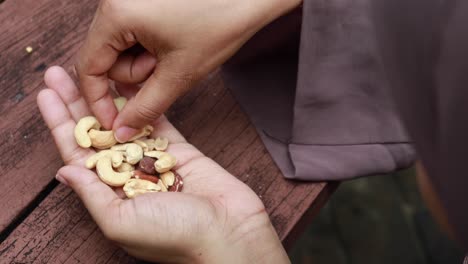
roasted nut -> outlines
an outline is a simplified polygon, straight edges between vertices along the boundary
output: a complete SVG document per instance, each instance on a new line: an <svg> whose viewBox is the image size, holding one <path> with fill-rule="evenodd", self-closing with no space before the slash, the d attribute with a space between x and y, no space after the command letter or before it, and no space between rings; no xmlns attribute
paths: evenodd
<svg viewBox="0 0 468 264"><path fill-rule="evenodd" d="M159 151L165 151L167 149L168 145L168 139L164 137L157 137L154 142L155 146L155 149Z"/></svg>
<svg viewBox="0 0 468 264"><path fill-rule="evenodd" d="M104 155L104 156L100 158L97 162L96 166L96 170L99 177L103 182L110 186L116 187L123 186L132 176L132 172L117 172L113 170L111 162L111 157Z"/></svg>
<svg viewBox="0 0 468 264"><path fill-rule="evenodd" d="M162 173L160 176L161 181L165 184L166 187L170 187L170 186L174 185L175 180L175 176L173 172L171 171L167 171L169 172Z"/></svg>
<svg viewBox="0 0 468 264"><path fill-rule="evenodd" d="M161 187L157 184L154 183L150 181L139 179L129 179L125 184L123 188L123 189L125 193L128 198L133 198L144 193L157 192L161 190Z"/></svg>
<svg viewBox="0 0 468 264"><path fill-rule="evenodd" d="M168 191L171 192L181 192L183 189L184 181L183 183L183 178L176 172L174 172L175 178L174 184L168 188Z"/></svg>
<svg viewBox="0 0 468 264"><path fill-rule="evenodd" d="M148 147L148 150L145 151L151 151L155 150L155 139L145 139L144 141Z"/></svg>
<svg viewBox="0 0 468 264"><path fill-rule="evenodd" d="M144 156L149 157L155 158L159 159L165 152L159 151L147 151L149 152L144 152Z"/></svg>
<svg viewBox="0 0 468 264"><path fill-rule="evenodd" d="M147 143L144 141L140 140L136 139L138 140L135 140L132 142L140 146L143 150L143 151L147 152L145 151L149 151L149 147Z"/></svg>
<svg viewBox="0 0 468 264"><path fill-rule="evenodd" d="M121 111L126 104L127 102L127 98L123 97L117 97L119 98L114 98L114 104L119 112Z"/></svg>
<svg viewBox="0 0 468 264"><path fill-rule="evenodd" d="M143 150L138 144L134 143L129 143L125 144L121 144L115 145L111 147L111 150L116 151L125 151L124 155L126 159L126 162L133 165L138 163L143 157Z"/></svg>
<svg viewBox="0 0 468 264"><path fill-rule="evenodd" d="M157 184L159 181L158 177L157 177L153 175L149 175L141 171L137 170L135 170L133 174L134 178L139 179L147 180Z"/></svg>
<svg viewBox="0 0 468 264"><path fill-rule="evenodd" d="M143 152L142 148L138 145L134 143L131 143L127 145L125 153L126 162L133 165L138 163L143 157Z"/></svg>
<svg viewBox="0 0 468 264"><path fill-rule="evenodd" d="M138 170L140 170L148 174L152 175L156 174L156 170L155 169L154 164L156 160L150 157L143 157L138 164Z"/></svg>
<svg viewBox="0 0 468 264"><path fill-rule="evenodd" d="M143 128L142 128L140 132L130 139L127 141L133 141L140 138L148 136L152 133L154 129L151 125L148 125Z"/></svg>
<svg viewBox="0 0 468 264"><path fill-rule="evenodd" d="M75 127L74 132L75 139L78 145L84 148L88 148L91 147L92 143L88 133L89 130L94 129L98 130L101 126L97 119L95 117L91 116L87 116L80 119Z"/></svg>
<svg viewBox="0 0 468 264"><path fill-rule="evenodd" d="M162 181L158 181L158 184L161 188L161 192L168 192L168 190L166 186Z"/></svg>
<svg viewBox="0 0 468 264"><path fill-rule="evenodd" d="M105 156L107 156L111 157L112 165L114 168L121 166L123 159L123 153L117 151L107 150L103 150L101 151L96 153L89 157L86 162L85 166L89 169L93 169L96 165L99 159L100 159Z"/></svg>
<svg viewBox="0 0 468 264"><path fill-rule="evenodd" d="M177 162L176 158L168 153L166 153L164 152L158 159L155 163L154 165L157 172L162 173L166 172L170 170L175 166Z"/></svg>
<svg viewBox="0 0 468 264"><path fill-rule="evenodd" d="M135 171L135 170L134 166L128 163L124 162L119 166L117 167L117 171L120 172L127 172L125 171L131 172Z"/></svg>
<svg viewBox="0 0 468 264"><path fill-rule="evenodd" d="M91 129L88 133L89 138L90 138L92 143L92 147L99 149L107 149L111 147L116 144L117 144L117 142L114 136L114 132L112 131L100 131L95 129Z"/></svg>

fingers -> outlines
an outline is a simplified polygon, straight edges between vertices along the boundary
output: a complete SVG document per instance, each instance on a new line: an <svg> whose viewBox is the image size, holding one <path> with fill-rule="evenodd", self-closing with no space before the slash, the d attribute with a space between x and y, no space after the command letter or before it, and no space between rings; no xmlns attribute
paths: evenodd
<svg viewBox="0 0 468 264"><path fill-rule="evenodd" d="M129 54L121 54L108 73L109 78L122 83L129 83L134 84L141 83L147 79L151 74L153 72L156 65L156 59L153 55L146 51L136 56Z"/></svg>
<svg viewBox="0 0 468 264"><path fill-rule="evenodd" d="M87 149L83 149L78 146L73 135L74 128L76 124L57 92L51 89L44 89L37 95L37 102L41 113L49 129L50 129L54 139L62 158L66 164L84 165L86 157L92 152Z"/></svg>
<svg viewBox="0 0 468 264"><path fill-rule="evenodd" d="M118 115L113 125L113 128L119 141L125 141L132 137L136 133L137 129L153 122L163 114L175 100L187 90L192 85L192 79L178 72L177 67L167 65L158 65L155 72L150 76L144 85L132 100L130 100L124 109Z"/></svg>
<svg viewBox="0 0 468 264"><path fill-rule="evenodd" d="M78 121L81 118L90 114L88 107L84 99L81 95L79 91L74 82L68 74L63 68L57 66L53 66L47 70L44 77L45 83L47 87L56 91L66 106L72 117L74 121Z"/></svg>
<svg viewBox="0 0 468 264"><path fill-rule="evenodd" d="M77 166L65 166L58 171L57 175L57 179L71 187L83 202L93 218L104 231L106 226L108 226L109 221L116 220L111 218L118 217L118 214L112 214L118 210L119 203L122 201L113 190L99 179L95 173L83 167Z"/></svg>
<svg viewBox="0 0 468 264"><path fill-rule="evenodd" d="M82 91L84 97L91 109L91 110L101 123L104 128L109 129L112 127L112 123L117 115L117 109L114 107L111 94L109 93L108 80L108 72L116 61L120 53L132 46L136 43L136 38L130 31L126 30L128 25L124 20L125 16L121 14L120 7L113 6L118 1L102 1L98 9L83 46L80 48L78 59L75 67Z"/></svg>
<svg viewBox="0 0 468 264"><path fill-rule="evenodd" d="M117 82L115 82L115 87L119 95L122 96L127 97L125 98L130 99L135 96L140 89L140 87L136 84L129 84Z"/></svg>

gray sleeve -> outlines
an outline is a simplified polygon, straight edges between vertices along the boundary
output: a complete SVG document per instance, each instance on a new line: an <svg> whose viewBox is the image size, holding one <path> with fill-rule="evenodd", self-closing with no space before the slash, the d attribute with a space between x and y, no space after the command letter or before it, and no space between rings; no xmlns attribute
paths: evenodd
<svg viewBox="0 0 468 264"><path fill-rule="evenodd" d="M348 1L336 0L305 0L302 7L276 21L254 36L223 69L225 80L244 110L248 113L270 153L287 178L305 180L340 180L391 172L409 166L414 159L414 152L404 129L396 113L386 89L387 85L377 54L377 49L369 9L371 0Z"/></svg>

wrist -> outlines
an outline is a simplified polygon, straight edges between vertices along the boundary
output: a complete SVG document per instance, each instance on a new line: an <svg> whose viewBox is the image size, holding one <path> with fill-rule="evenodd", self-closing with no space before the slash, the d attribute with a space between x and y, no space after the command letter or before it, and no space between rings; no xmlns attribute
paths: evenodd
<svg viewBox="0 0 468 264"><path fill-rule="evenodd" d="M302 0L265 0L253 1L247 0L246 3L252 11L251 16L253 18L252 22L252 26L258 30L264 27L268 24L280 17L288 13L297 7L302 3Z"/></svg>
<svg viewBox="0 0 468 264"><path fill-rule="evenodd" d="M233 230L225 230L218 232L211 233L203 244L204 249L192 255L191 262L194 263L276 263L290 263L287 255L266 213L253 216L247 221L238 226Z"/></svg>

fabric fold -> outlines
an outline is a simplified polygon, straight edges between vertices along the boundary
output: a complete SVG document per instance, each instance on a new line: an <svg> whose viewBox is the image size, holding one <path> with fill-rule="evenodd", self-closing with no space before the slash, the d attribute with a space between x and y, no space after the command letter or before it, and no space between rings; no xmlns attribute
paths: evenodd
<svg viewBox="0 0 468 264"><path fill-rule="evenodd" d="M369 10L369 0L347 1L304 1L302 7L277 20L255 35L222 69L224 80L252 121L273 158L287 178L305 180L339 180L391 172L409 166L414 160L414 152L385 88L387 84L377 57L375 40Z"/></svg>

